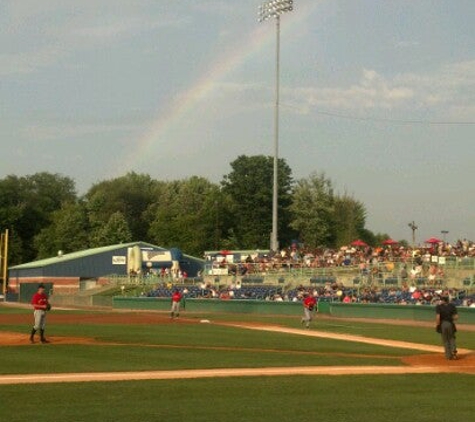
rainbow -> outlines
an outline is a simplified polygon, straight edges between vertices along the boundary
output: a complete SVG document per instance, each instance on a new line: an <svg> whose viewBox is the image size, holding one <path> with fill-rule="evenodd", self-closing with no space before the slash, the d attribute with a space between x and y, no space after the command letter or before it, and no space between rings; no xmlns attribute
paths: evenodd
<svg viewBox="0 0 475 422"><path fill-rule="evenodd" d="M228 74L237 69L267 46L275 42L275 31L270 31L268 25L256 23L256 29L250 33L246 39L240 40L239 47L233 50L229 57L219 57L211 68L204 74L187 90L177 94L167 110L159 114L144 134L135 143L133 158L129 154L124 162L117 168L123 170L125 168L130 171L152 154L152 150L156 148L163 140L168 139L171 132L182 124L197 106L212 94L218 82L223 80ZM286 33L300 24L311 15L312 11L318 7L318 2L312 0L305 4L297 6L295 11L285 16L286 24L281 27L282 33Z"/></svg>

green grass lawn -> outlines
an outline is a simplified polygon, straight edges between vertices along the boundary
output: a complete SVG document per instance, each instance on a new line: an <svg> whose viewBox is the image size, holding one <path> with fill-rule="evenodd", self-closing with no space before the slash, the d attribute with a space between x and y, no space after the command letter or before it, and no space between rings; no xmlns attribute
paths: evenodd
<svg viewBox="0 0 475 422"><path fill-rule="evenodd" d="M10 346L2 348L3 361L8 364L0 366L0 373L31 373L34 367L36 373L67 372L157 370L161 369L239 367L329 365L401 365L394 357L414 354L414 351L376 346L360 343L350 343L343 341L255 331L211 324L173 325L86 325L58 325L50 328L49 333L58 336L92 337L99 341L107 342L107 345L42 345ZM26 331L24 326L11 325L6 328L11 331Z"/></svg>
<svg viewBox="0 0 475 422"><path fill-rule="evenodd" d="M382 421L433 422L451 420L470 421L475 413L473 395L474 375L452 374L384 375L242 377L212 379L131 381L25 385L0 385L0 421L112 421L116 422L179 421L242 421L271 422L328 420L332 421L371 422ZM1 359L0 374L115 371L239 367L349 365L403 365L398 358L420 352L351 342L286 334L262 332L212 324L138 324L129 326L88 324L68 325L64 324L50 325L47 332L53 336L91 337L107 344L81 345L33 345L0 347ZM441 344L433 328L383 325L321 319L316 321L314 327L324 331L362 335L370 337L401 340L427 344ZM301 328L298 318L224 315L188 315L196 319L260 321ZM475 332L459 333L459 347L475 348ZM15 324L2 324L0 330L28 333L29 326ZM0 308L0 313L32 315L29 309ZM85 312L66 311L72 315Z"/></svg>
<svg viewBox="0 0 475 422"><path fill-rule="evenodd" d="M312 328L321 331L358 335L383 339L396 340L433 345L441 345L440 335L435 332L435 325L428 327L411 322L404 325L388 325L383 323L371 322L366 323L357 321L320 318L318 315L312 323ZM244 315L228 314L224 315L216 315L209 314L205 315L191 315L192 318L208 318L211 320L224 320L238 322L259 322L271 324L277 324L288 327L297 328L301 328L299 324L300 318L293 316ZM459 331L457 336L460 341L460 347L475 349L475 332Z"/></svg>
<svg viewBox="0 0 475 422"><path fill-rule="evenodd" d="M32 420L40 422L62 421L87 422L134 422L155 421L180 422L184 421L203 422L224 420L228 422L240 422L244 421L263 422L277 421L282 422L312 422L319 420L338 422L440 422L450 420L471 421L475 410L473 399L473 375L439 375L383 376L330 376L266 377L161 381L28 385L0 386L0 394L8 400L2 400L0 415L4 421L21 422Z"/></svg>

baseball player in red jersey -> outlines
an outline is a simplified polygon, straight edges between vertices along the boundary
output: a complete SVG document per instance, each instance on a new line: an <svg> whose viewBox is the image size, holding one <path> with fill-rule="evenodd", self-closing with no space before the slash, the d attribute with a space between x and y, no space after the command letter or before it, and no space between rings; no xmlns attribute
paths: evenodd
<svg viewBox="0 0 475 422"><path fill-rule="evenodd" d="M41 343L50 343L46 339L44 335L46 323L46 313L50 307L48 299L48 295L45 293L45 289L43 284L39 284L37 292L33 296L31 302L34 309L34 326L31 332L30 337L30 343L35 343L34 338L35 334L39 329L40 333L40 339Z"/></svg>
<svg viewBox="0 0 475 422"><path fill-rule="evenodd" d="M313 318L313 312L316 307L317 303L316 298L312 295L308 294L310 293L305 292L303 302L304 316L301 321L302 325L305 324L306 328L308 329Z"/></svg>
<svg viewBox="0 0 475 422"><path fill-rule="evenodd" d="M182 295L178 289L175 289L172 295L171 317L172 319L179 316L180 308L180 304L182 299Z"/></svg>

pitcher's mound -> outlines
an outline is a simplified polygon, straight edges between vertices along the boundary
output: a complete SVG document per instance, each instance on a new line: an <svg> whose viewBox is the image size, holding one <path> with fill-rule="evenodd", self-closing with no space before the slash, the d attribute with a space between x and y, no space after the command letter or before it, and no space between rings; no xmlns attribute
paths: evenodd
<svg viewBox="0 0 475 422"><path fill-rule="evenodd" d="M27 345L31 345L29 338L29 333L2 332L0 332L0 346L12 346ZM48 341L52 344L92 344L96 343L94 339L90 338L68 337L52 337L46 336ZM37 334L35 337L35 343L40 344L39 337Z"/></svg>

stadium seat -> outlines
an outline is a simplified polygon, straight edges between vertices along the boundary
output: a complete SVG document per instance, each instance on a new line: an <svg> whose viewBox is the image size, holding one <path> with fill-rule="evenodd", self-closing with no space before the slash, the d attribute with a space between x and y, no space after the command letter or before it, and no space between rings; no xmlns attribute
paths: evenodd
<svg viewBox="0 0 475 422"><path fill-rule="evenodd" d="M396 277L389 277L384 280L384 285L391 286L397 286L398 284L398 278Z"/></svg>
<svg viewBox="0 0 475 422"><path fill-rule="evenodd" d="M462 283L464 288L465 288L469 291L473 289L475 286L475 276L471 276L473 277L466 277L463 281Z"/></svg>
<svg viewBox="0 0 475 422"><path fill-rule="evenodd" d="M254 283L252 284L263 283L264 281L264 277L254 276L245 276L244 278L243 276L241 282L244 283Z"/></svg>
<svg viewBox="0 0 475 422"><path fill-rule="evenodd" d="M310 283L313 284L321 284L332 283L336 282L336 277L332 276L316 276L318 277L314 277L310 278Z"/></svg>
<svg viewBox="0 0 475 422"><path fill-rule="evenodd" d="M429 280L425 277L420 277L416 279L416 284L419 288L420 287L427 285L428 281Z"/></svg>

